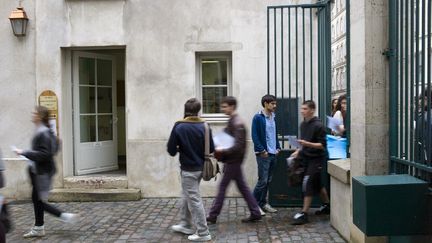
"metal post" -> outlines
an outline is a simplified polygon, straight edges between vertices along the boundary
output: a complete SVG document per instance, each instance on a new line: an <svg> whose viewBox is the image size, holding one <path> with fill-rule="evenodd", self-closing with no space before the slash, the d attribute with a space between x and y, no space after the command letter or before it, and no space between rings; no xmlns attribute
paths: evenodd
<svg viewBox="0 0 432 243"><path fill-rule="evenodd" d="M309 14L310 22L310 98L312 101L313 97L313 44L313 16L312 14L313 8L309 9L310 15Z"/></svg>
<svg viewBox="0 0 432 243"><path fill-rule="evenodd" d="M431 77L431 58L432 52L431 48L432 44L431 40L432 36L431 27L431 19L432 17L431 12L431 8L432 2L428 0L427 21L427 32L428 36L427 53L428 53L427 58L428 59L427 64L427 76L428 80L427 81L428 85L427 92L428 96L427 103L427 122L428 126L427 135L429 138L432 134L432 128L430 124L432 124L431 116L432 116L431 112L432 110L432 99L431 94L432 96ZM429 157L432 155L432 144L428 138L428 140L427 153ZM428 166L432 166L432 160L430 157L429 159Z"/></svg>
<svg viewBox="0 0 432 243"><path fill-rule="evenodd" d="M419 109L419 105L420 105L418 101L419 93L419 72L418 74L419 69L418 67L420 62L419 57L419 35L420 31L419 20L420 15L419 6L419 1L421 0L417 0L416 3L415 24L415 30L412 37L415 42L415 53L412 54L415 56L415 64L413 61L413 66L414 66L413 70L415 77L415 96L413 97L417 97L417 100L415 99L416 108L414 112L415 112L415 119L414 121L418 121ZM423 131L423 123L420 122L420 127L420 131ZM417 123L416 129L418 129L419 127ZM413 119L411 122L413 125ZM418 157L422 159L422 156ZM424 142L422 141L416 141L419 142ZM416 173L417 175L417 169L416 171L415 175ZM420 161L415 161L418 162Z"/></svg>
<svg viewBox="0 0 432 243"><path fill-rule="evenodd" d="M267 11L267 93L271 92L270 91L270 43L269 45L270 39L270 30L269 21L270 9L268 6Z"/></svg>
<svg viewBox="0 0 432 243"><path fill-rule="evenodd" d="M298 98L298 9L296 6L295 11L295 24L296 42L296 61L296 71L295 69L296 75L296 98Z"/></svg>
<svg viewBox="0 0 432 243"><path fill-rule="evenodd" d="M288 82L288 91L289 101L291 101L291 20L290 22L291 16L291 10L292 9L288 8ZM295 111L291 111L290 106L288 106L288 112L297 112Z"/></svg>
<svg viewBox="0 0 432 243"><path fill-rule="evenodd" d="M283 17L284 11L283 13L283 8L281 8L281 29L280 27L281 35L281 97L283 101L284 99L284 57L284 52L283 45L284 47L283 41L284 37L283 33L284 33L283 21ZM284 130L284 126L280 126L282 127L282 136L284 136L285 135ZM282 145L282 149L286 148L285 147L284 145L285 145L284 139L283 138ZM282 111L280 119L283 121L283 117L282 116L283 112ZM277 96L277 93L276 94Z"/></svg>
<svg viewBox="0 0 432 243"><path fill-rule="evenodd" d="M390 138L389 136L390 144L390 152L389 150L390 157L394 156L397 149L397 145L395 137L395 131L397 127L397 123L395 122L397 118L397 95L389 95L390 99L389 101L390 107ZM395 21L395 17L397 14L396 3L393 1L389 1L389 20L390 24L389 33L389 52L397 51L396 41L397 37L397 22ZM397 67L396 56L390 54L390 70L389 77L390 93L397 94L397 73L395 72ZM395 173L393 164L390 159L390 173Z"/></svg>
<svg viewBox="0 0 432 243"><path fill-rule="evenodd" d="M426 54L425 37L426 39L425 31L426 23L425 19L426 15L425 8L425 0L422 0L421 13L422 17L421 32L421 61L422 69L418 68L421 72L420 76L421 78L421 93L423 97L422 96L421 99L421 114L422 112L421 121L421 131L423 135L422 136L422 151L427 148L426 140L425 137L427 138L426 128L424 126L426 125L424 121L425 119L425 102L424 98L423 98L425 94L425 74L426 62L425 64L427 52ZM421 163L426 163L426 161L422 160ZM419 5L419 0L417 0L417 5ZM416 37L419 38L419 32ZM417 11L421 11L418 8ZM421 156L423 160L424 156ZM419 64L418 62L417 67Z"/></svg>
<svg viewBox="0 0 432 243"><path fill-rule="evenodd" d="M303 92L303 98L305 101L306 93L306 86L305 81L306 83L305 65L306 67L305 62L306 55L305 52L305 10L303 7L302 12L302 38L303 46L302 44L303 49L302 53L303 57Z"/></svg>
<svg viewBox="0 0 432 243"><path fill-rule="evenodd" d="M345 25L346 33L346 74L345 72L346 78L347 100L347 105L348 109L347 110L345 126L346 126L347 144L347 157L350 157L350 149L351 127L351 96L350 98L351 94L350 88L351 90L350 75L350 59L351 61L350 54L350 4L350 0L346 0L346 14L345 18L346 20L346 27Z"/></svg>
<svg viewBox="0 0 432 243"><path fill-rule="evenodd" d="M273 25L274 31L274 81L275 85L274 89L275 89L274 95L277 96L277 37L276 32L277 34L276 25L276 12L277 8L275 8L273 9L274 19L274 27Z"/></svg>
<svg viewBox="0 0 432 243"><path fill-rule="evenodd" d="M400 13L396 14L401 17L400 18L398 22L400 26L400 28L398 52L400 55L400 59L399 63L400 65L399 69L400 73L399 80L399 111L398 109L400 119L399 122L399 131L398 135L399 147L399 152L398 156L403 158L403 108L402 110L403 104L403 86L404 80L406 81L404 78L404 49L405 51L404 44L404 17L404 7L403 0L399 0L397 1L401 1L400 8Z"/></svg>

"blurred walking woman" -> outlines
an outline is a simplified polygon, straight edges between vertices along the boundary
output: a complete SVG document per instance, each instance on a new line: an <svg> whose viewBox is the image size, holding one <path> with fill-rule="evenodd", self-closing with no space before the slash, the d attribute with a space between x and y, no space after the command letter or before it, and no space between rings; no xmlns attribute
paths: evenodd
<svg viewBox="0 0 432 243"><path fill-rule="evenodd" d="M32 121L35 125L35 132L32 139L30 150L15 149L16 154L21 155L29 159L29 166L28 171L30 176L32 187L32 201L34 206L35 220L35 224L28 233L24 234L24 238L33 237L40 237L45 235L44 226L44 210L63 221L71 223L75 222L77 218L76 214L64 213L53 206L47 203L48 195L52 185L52 178L56 171L54 158L59 146L56 137L50 128L49 121L49 112L47 108L42 106L37 106L32 116Z"/></svg>

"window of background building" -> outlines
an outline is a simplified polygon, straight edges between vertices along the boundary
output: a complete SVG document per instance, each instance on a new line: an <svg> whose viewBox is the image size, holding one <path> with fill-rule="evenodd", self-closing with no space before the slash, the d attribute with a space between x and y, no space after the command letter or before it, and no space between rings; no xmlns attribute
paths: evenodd
<svg viewBox="0 0 432 243"><path fill-rule="evenodd" d="M232 95L231 88L232 84L231 77L231 53L217 54L208 54L202 53L198 55L198 80L199 94L202 104L202 115L208 117L222 115L220 112L220 102L222 98L228 95Z"/></svg>

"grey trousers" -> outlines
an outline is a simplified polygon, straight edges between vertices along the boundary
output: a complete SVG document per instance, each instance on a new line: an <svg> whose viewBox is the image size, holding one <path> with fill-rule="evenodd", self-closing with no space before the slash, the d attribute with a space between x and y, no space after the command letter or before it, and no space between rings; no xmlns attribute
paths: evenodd
<svg viewBox="0 0 432 243"><path fill-rule="evenodd" d="M192 226L195 226L197 231L195 232L200 236L204 236L209 234L209 232L206 220L206 216L199 188L200 182L202 178L202 171L194 171L196 172L184 171L182 169L181 174L182 196L181 221L181 225L185 227L192 228Z"/></svg>

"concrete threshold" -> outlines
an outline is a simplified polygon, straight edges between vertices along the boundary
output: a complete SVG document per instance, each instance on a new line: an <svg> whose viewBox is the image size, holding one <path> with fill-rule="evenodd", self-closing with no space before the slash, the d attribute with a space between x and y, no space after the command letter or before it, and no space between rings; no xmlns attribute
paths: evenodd
<svg viewBox="0 0 432 243"><path fill-rule="evenodd" d="M126 175L111 175L97 174L95 175L76 176L68 177L64 178L64 188L67 189L128 189L128 181Z"/></svg>
<svg viewBox="0 0 432 243"><path fill-rule="evenodd" d="M49 197L49 201L56 202L88 202L111 201L135 201L141 199L141 193L139 189L89 189L67 188L60 188L51 190Z"/></svg>

